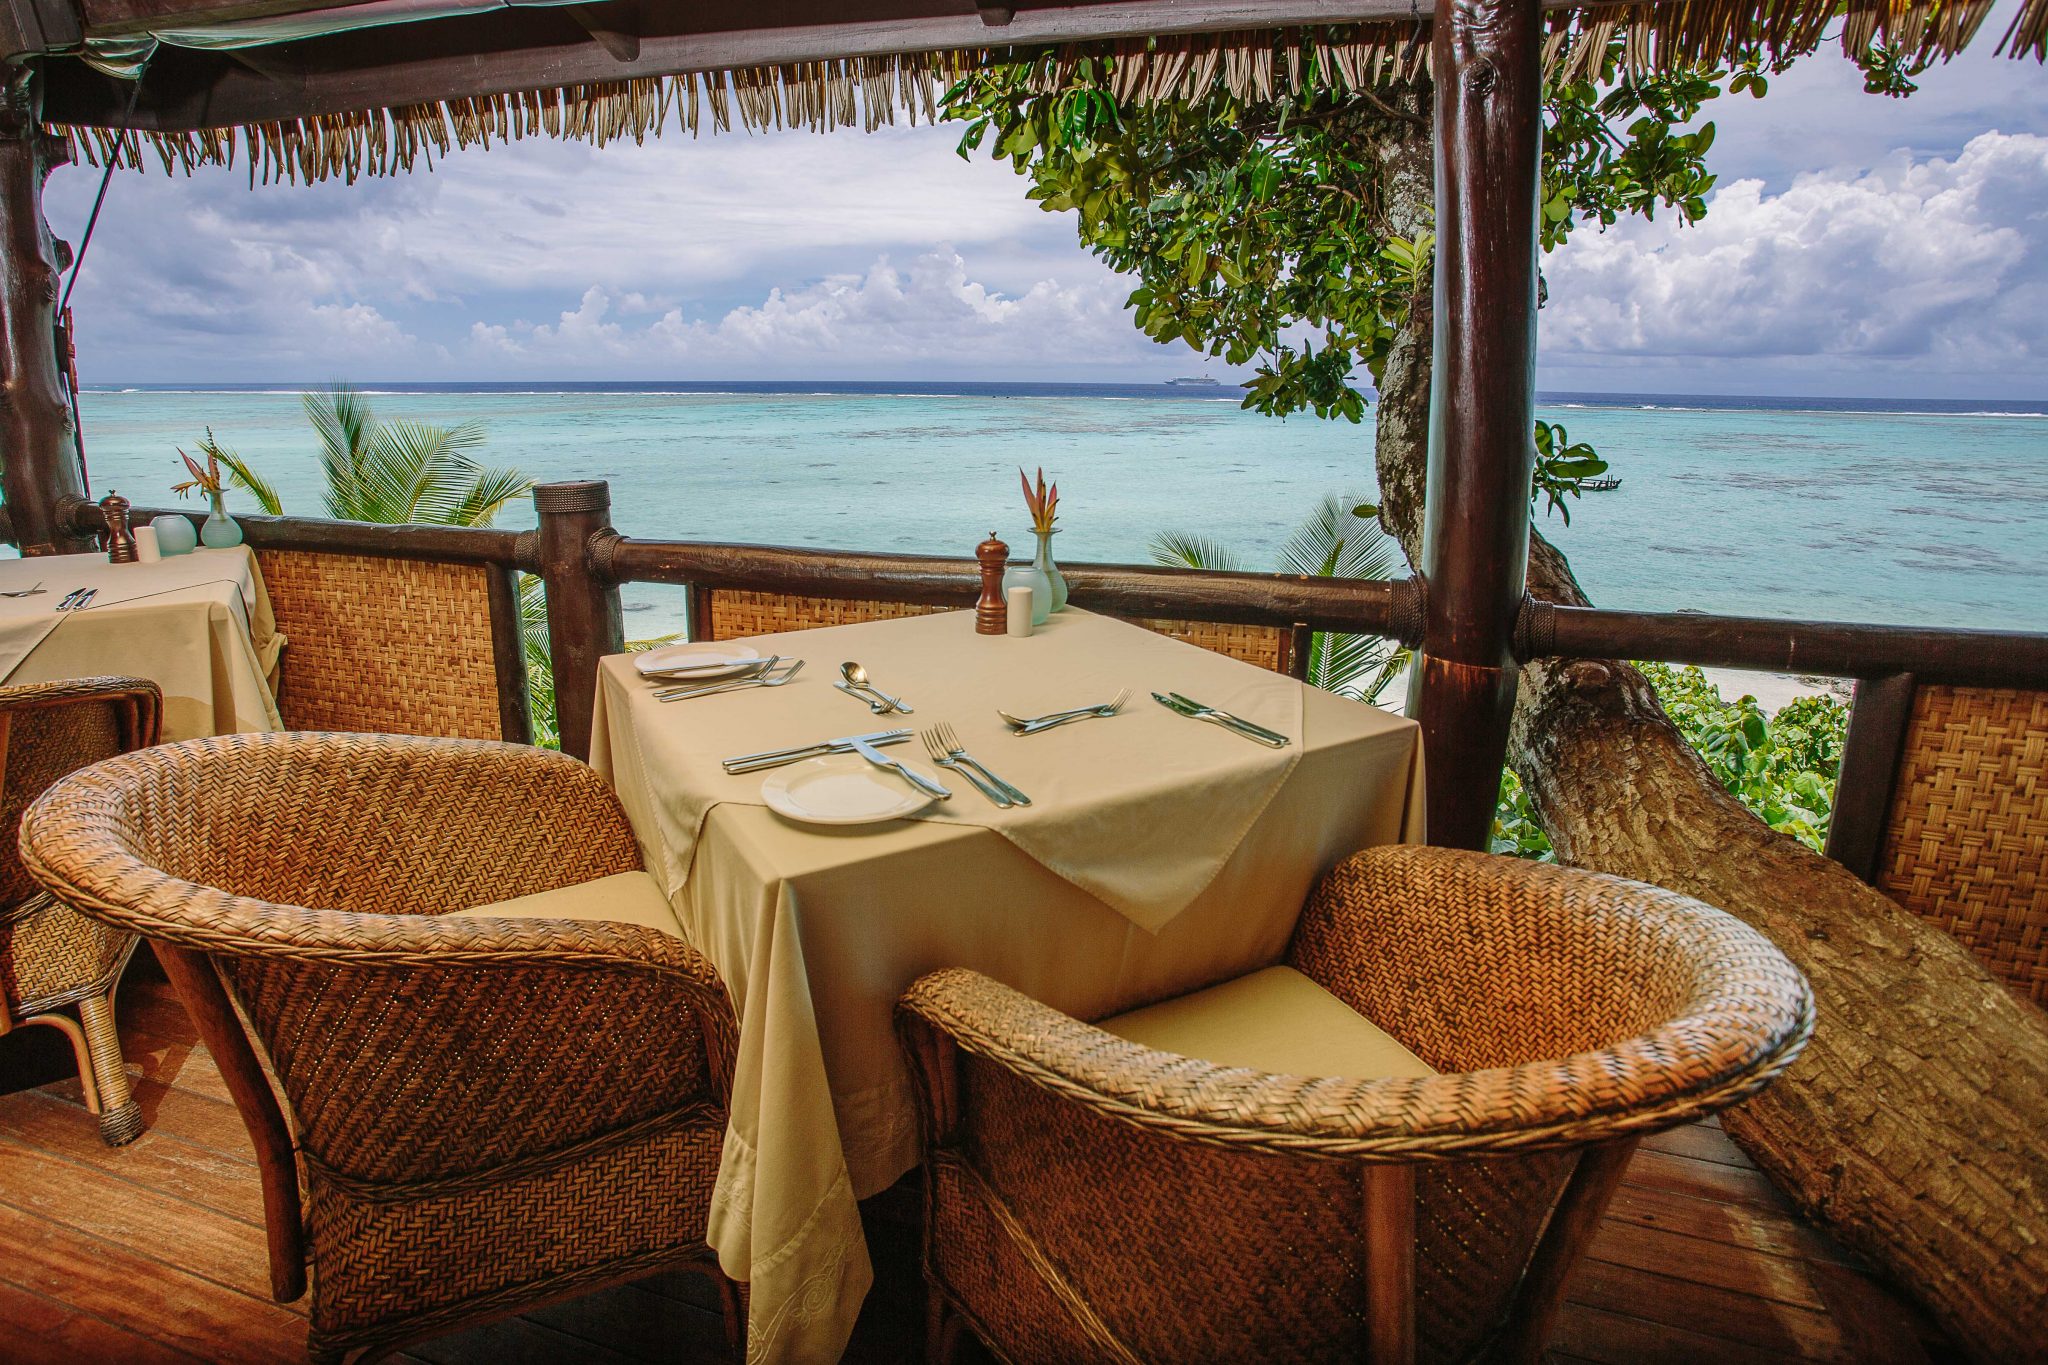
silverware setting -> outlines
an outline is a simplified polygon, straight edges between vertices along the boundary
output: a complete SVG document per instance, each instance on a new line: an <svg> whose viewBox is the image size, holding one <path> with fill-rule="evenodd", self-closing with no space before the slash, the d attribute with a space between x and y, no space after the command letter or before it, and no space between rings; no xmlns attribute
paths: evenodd
<svg viewBox="0 0 2048 1365"><path fill-rule="evenodd" d="M1276 749L1285 747L1291 742L1287 736L1232 714L1194 701L1178 693L1163 694L1155 692L1151 695L1159 704L1181 715L1214 723L1244 737Z"/></svg>
<svg viewBox="0 0 2048 1365"><path fill-rule="evenodd" d="M666 688L655 692L653 697L660 702L670 702L747 689L780 687L789 683L804 666L805 660L797 659L780 672L759 671L744 677L723 679L702 685Z"/></svg>
<svg viewBox="0 0 2048 1365"><path fill-rule="evenodd" d="M897 774L922 793L939 800L949 800L953 794L949 789L891 756L884 754L864 737L853 737L848 741L850 749L874 765Z"/></svg>
<svg viewBox="0 0 2048 1365"><path fill-rule="evenodd" d="M835 752L852 752L856 741L875 747L900 743L911 739L914 732L906 727L826 740L809 745L726 758L722 765L729 774L737 775L788 764Z"/></svg>
<svg viewBox="0 0 2048 1365"><path fill-rule="evenodd" d="M998 709L998 714L1016 735L1030 735L1084 719L1113 716L1118 714L1131 695L1129 689L1123 689L1109 702L1051 713L1033 718L1020 718Z"/></svg>
<svg viewBox="0 0 2048 1365"><path fill-rule="evenodd" d="M909 715L914 709L900 699L882 691L871 683L864 667L855 661L844 662L840 670L842 681L834 685L844 692L866 702L874 713L881 714L892 711Z"/></svg>
<svg viewBox="0 0 2048 1365"><path fill-rule="evenodd" d="M952 726L943 722L919 732L930 759L938 766L960 772L992 803L1001 808L1031 804L1029 797L998 776L966 752Z"/></svg>
<svg viewBox="0 0 2048 1365"><path fill-rule="evenodd" d="M69 593L55 606L54 610L60 612L80 610L88 606L96 595L96 589L75 589Z"/></svg>
<svg viewBox="0 0 2048 1365"><path fill-rule="evenodd" d="M736 681L771 669L781 661L784 656L772 655L726 666L726 671L714 678L705 677L706 665L680 665L674 669L660 669L642 672L641 676L650 680L663 681L686 685L691 682Z"/></svg>
<svg viewBox="0 0 2048 1365"><path fill-rule="evenodd" d="M0 592L0 597L11 598L22 598L41 594L45 591L40 581L30 589Z"/></svg>

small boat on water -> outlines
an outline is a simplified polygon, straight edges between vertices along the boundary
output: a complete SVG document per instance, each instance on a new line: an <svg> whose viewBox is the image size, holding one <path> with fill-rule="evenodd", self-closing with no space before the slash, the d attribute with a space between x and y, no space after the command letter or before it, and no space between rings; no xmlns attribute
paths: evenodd
<svg viewBox="0 0 2048 1365"><path fill-rule="evenodd" d="M1580 491L1611 491L1619 487L1622 481L1621 476L1607 475L1582 480L1579 485Z"/></svg>

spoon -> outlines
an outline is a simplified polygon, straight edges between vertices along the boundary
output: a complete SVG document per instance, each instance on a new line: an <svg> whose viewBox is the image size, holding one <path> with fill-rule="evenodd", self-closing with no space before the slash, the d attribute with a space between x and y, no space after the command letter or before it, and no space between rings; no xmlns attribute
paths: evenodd
<svg viewBox="0 0 2048 1365"><path fill-rule="evenodd" d="M869 681L867 672L858 662L849 661L843 663L840 671L843 679L852 687L868 692L886 704L886 708L907 714L912 713L914 709L898 699L873 686Z"/></svg>

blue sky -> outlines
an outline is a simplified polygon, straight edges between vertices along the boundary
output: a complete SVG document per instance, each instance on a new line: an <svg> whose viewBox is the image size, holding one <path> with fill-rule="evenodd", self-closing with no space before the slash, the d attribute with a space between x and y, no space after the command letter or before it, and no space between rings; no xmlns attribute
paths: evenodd
<svg viewBox="0 0 2048 1365"><path fill-rule="evenodd" d="M1142 338L1122 306L1129 286L1075 246L1071 224L1030 204L1007 166L953 156L954 130L900 127L875 133L685 136L608 149L535 141L453 155L432 172L351 185L249 187L245 170L117 176L76 296L82 378L88 383L484 379L1008 379L1145 382L1222 367ZM1991 16L1972 53L1923 77L1921 92L1903 102L1864 94L1855 67L1826 50L1776 80L1768 97L1715 102L1717 186L1706 222L1686 230L1662 220L1579 234L1548 262L1539 383L1548 390L2048 399L2048 71L1991 55L2010 4ZM66 167L49 184L49 214L58 234L77 240L98 172Z"/></svg>

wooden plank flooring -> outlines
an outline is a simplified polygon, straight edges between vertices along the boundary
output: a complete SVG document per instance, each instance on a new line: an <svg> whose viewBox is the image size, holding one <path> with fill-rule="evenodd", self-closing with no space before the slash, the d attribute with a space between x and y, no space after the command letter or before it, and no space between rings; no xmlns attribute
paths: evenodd
<svg viewBox="0 0 2048 1365"><path fill-rule="evenodd" d="M166 984L147 975L131 980L120 1005L123 1041L148 1125L143 1137L123 1149L105 1148L72 1080L0 1097L0 1360L15 1362L291 1361L303 1358L306 1307L270 1301L254 1154L219 1077ZM1550 1352L1555 1363L1868 1361L1881 1365L1942 1365L1958 1357L1929 1323L1878 1284L1821 1233L1801 1223L1743 1154L1710 1121L1647 1139L1571 1288ZM596 1365L724 1359L715 1298L703 1277L676 1271L414 1346L403 1359L435 1365L530 1365L571 1359ZM876 1228L877 1283L847 1358L861 1363L917 1359L923 1313L913 1245L897 1230Z"/></svg>

